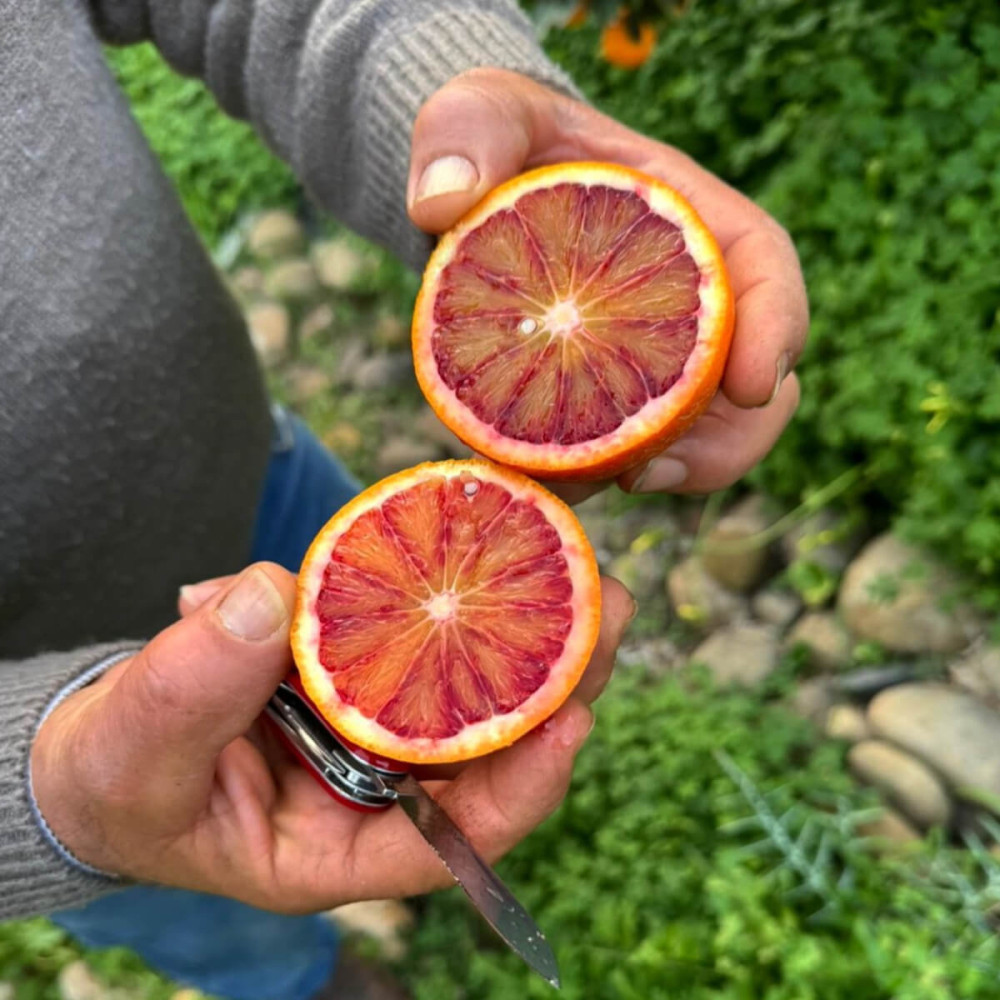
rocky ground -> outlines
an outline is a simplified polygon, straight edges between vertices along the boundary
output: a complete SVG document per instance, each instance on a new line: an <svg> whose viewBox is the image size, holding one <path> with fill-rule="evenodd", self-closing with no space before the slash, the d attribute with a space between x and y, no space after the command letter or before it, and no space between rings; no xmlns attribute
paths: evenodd
<svg viewBox="0 0 1000 1000"><path fill-rule="evenodd" d="M869 832L896 843L914 840L937 826L958 837L979 809L1000 815L1000 648L988 642L987 625L961 597L961 583L933 558L887 534L875 534L826 510L809 513L781 509L758 494L695 501L665 498L638 500L610 490L576 508L605 572L622 580L639 600L641 611L620 654L620 668L662 673L694 662L703 665L721 685L755 686L787 678L783 693L791 709L809 718L827 738L851 744L845 761L860 781L878 790L887 808ZM227 278L245 312L254 344L276 396L298 411L364 482L421 462L470 454L422 400L413 376L406 322L416 283L349 235L307 237L299 221L285 212L270 212L252 221L229 243L224 262ZM351 931L377 939L388 958L400 955L411 916L400 903L377 903L352 906L334 915ZM104 997L85 965L67 966L61 984L65 1000ZM183 990L173 1000L191 1000L196 995Z"/></svg>

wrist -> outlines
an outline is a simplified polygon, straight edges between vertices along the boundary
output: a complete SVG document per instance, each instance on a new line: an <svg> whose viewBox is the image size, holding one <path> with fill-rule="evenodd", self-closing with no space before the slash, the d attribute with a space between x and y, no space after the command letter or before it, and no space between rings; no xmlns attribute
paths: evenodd
<svg viewBox="0 0 1000 1000"><path fill-rule="evenodd" d="M87 782L80 766L89 756L82 734L85 721L97 702L105 697L106 685L101 682L112 668L129 659L134 653L127 651L111 656L82 673L58 692L44 709L30 748L27 779L30 806L34 817L48 843L64 862L90 875L116 880L121 877L111 870L112 866L106 857L96 819L88 805L86 792Z"/></svg>

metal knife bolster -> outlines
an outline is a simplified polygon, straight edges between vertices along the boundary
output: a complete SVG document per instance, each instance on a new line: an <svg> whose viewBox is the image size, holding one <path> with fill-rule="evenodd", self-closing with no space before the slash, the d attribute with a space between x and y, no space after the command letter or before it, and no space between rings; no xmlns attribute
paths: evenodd
<svg viewBox="0 0 1000 1000"><path fill-rule="evenodd" d="M348 805L364 811L378 811L389 808L399 797L393 786L409 772L377 765L365 756L354 751L320 718L304 695L291 682L283 681L266 708L266 715L277 728L296 755L315 775L333 796Z"/></svg>

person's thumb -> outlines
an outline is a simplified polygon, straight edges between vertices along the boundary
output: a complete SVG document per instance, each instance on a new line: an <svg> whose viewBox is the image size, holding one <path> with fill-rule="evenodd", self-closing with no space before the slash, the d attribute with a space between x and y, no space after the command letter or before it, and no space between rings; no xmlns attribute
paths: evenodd
<svg viewBox="0 0 1000 1000"><path fill-rule="evenodd" d="M249 729L291 666L289 627L294 601L295 577L277 565L262 563L250 567L190 615L160 633L136 655L112 692L119 733L154 779L171 781L210 775L216 757L226 745Z"/></svg>
<svg viewBox="0 0 1000 1000"><path fill-rule="evenodd" d="M430 233L442 233L451 227L492 188L523 171L534 154L550 145L555 126L555 108L560 96L519 74L485 68L462 74L434 93L424 104L416 120L413 131L407 201L410 216L415 225Z"/></svg>

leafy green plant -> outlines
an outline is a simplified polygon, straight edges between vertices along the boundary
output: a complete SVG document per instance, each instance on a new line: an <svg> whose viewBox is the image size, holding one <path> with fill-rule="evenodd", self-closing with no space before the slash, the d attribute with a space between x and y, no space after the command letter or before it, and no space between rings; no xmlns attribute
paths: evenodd
<svg viewBox="0 0 1000 1000"><path fill-rule="evenodd" d="M937 890L926 875L931 861L966 872L978 892L983 882L968 854L939 844L910 858L876 855L861 831L873 801L852 786L837 746L818 744L806 724L750 692L715 690L700 674L687 672L651 685L636 674L617 679L597 708L598 724L580 759L570 795L561 810L499 866L537 918L556 950L564 979L563 995L572 1000L757 1000L896 1000L993 998L1000 957L997 941L971 918L977 902L970 894L968 912ZM546 998L551 993L498 944L457 894L451 892L428 901L404 972L419 1000Z"/></svg>
<svg viewBox="0 0 1000 1000"><path fill-rule="evenodd" d="M597 58L598 25L548 32L545 43L599 107L642 131L678 146L755 197L789 229L800 252L814 314L810 342L799 368L804 394L799 414L754 479L792 503L850 469L863 469L853 500L918 541L932 544L976 578L984 602L1000 607L1000 450L993 446L1000 427L1000 274L992 264L1000 248L1000 7L985 0L871 4L856 0L750 0L741 4L696 3L664 22L656 50L641 70L623 73Z"/></svg>
<svg viewBox="0 0 1000 1000"><path fill-rule="evenodd" d="M299 189L289 169L268 151L248 125L225 116L204 84L175 74L150 43L119 49L107 49L107 59L131 104L132 112L177 190L189 216L209 246L214 244L240 213L256 207L272 207L294 203Z"/></svg>

